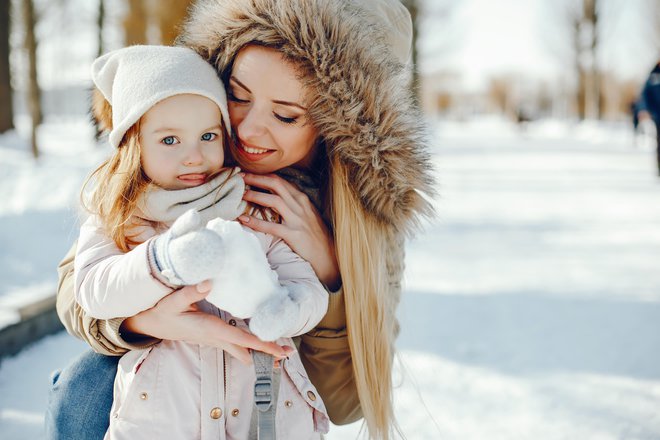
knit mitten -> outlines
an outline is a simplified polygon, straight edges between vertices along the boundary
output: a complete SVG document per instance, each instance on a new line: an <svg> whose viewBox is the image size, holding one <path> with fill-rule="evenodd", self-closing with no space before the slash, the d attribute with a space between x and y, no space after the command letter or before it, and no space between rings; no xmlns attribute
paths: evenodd
<svg viewBox="0 0 660 440"><path fill-rule="evenodd" d="M301 321L299 316L301 312L301 303L306 296L304 291L298 286L294 285L290 285L271 297L260 305L250 320L249 325L251 332L264 341L274 341L281 337L288 337L293 336L296 331L296 327Z"/></svg>
<svg viewBox="0 0 660 440"><path fill-rule="evenodd" d="M222 238L212 231L205 228L197 210L191 209L180 216L168 231L155 239L152 248L152 254L160 272L172 285L178 286L195 284L212 278L221 271L225 254L225 250Z"/></svg>
<svg viewBox="0 0 660 440"><path fill-rule="evenodd" d="M240 223L217 218L208 222L207 229L213 231L222 239L226 252L225 261L221 271L214 275L212 289L206 300L220 309L228 312L235 317L244 319L251 317L260 305L272 296L281 293L285 290L279 283L277 273L271 269L263 248L253 232L248 232Z"/></svg>

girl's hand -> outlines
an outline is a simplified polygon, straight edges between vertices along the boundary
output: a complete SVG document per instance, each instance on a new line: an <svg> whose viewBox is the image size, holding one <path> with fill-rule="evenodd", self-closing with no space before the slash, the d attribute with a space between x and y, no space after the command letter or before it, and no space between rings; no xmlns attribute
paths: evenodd
<svg viewBox="0 0 660 440"><path fill-rule="evenodd" d="M176 340L216 347L226 351L243 363L249 365L252 361L248 348L271 354L277 358L285 357L292 352L292 348L287 346L282 347L274 343L261 341L254 335L226 323L220 317L199 311L196 303L207 296L211 288L211 283L207 281L194 286L186 286L166 296L153 307L125 320L121 326L121 332L145 335L160 339L171 340Z"/></svg>
<svg viewBox="0 0 660 440"><path fill-rule="evenodd" d="M307 196L293 185L282 178L273 174L265 175L259 175L244 173L244 182L251 186L269 190L271 194L247 190L243 199L261 206L271 208L281 216L282 223L269 222L251 216L243 215L238 218L240 222L254 230L274 235L284 240L292 249L296 253L311 264L320 281L332 290L336 290L340 285L341 281L336 256L333 237L316 209Z"/></svg>

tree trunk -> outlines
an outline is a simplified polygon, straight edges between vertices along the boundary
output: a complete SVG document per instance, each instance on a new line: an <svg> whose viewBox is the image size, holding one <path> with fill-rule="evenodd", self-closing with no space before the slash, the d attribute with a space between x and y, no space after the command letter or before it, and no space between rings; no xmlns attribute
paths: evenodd
<svg viewBox="0 0 660 440"><path fill-rule="evenodd" d="M588 62L584 69L586 81L585 86L585 116L594 119L599 119L601 115L600 78L597 55L598 43L598 21L599 17L597 9L597 0L584 0L584 10L585 42L585 57Z"/></svg>
<svg viewBox="0 0 660 440"><path fill-rule="evenodd" d="M143 0L128 0L129 9L123 23L125 34L125 45L127 46L139 44L146 44L146 36L147 14Z"/></svg>
<svg viewBox="0 0 660 440"><path fill-rule="evenodd" d="M97 48L97 56L101 56L104 52L103 37L104 23L105 15L104 0L99 0L99 4L97 20L98 39Z"/></svg>
<svg viewBox="0 0 660 440"><path fill-rule="evenodd" d="M419 75L418 52L417 44L418 38L419 16L418 0L404 0L403 2L411 16L413 29L412 42L412 72L411 89L414 95L419 101Z"/></svg>
<svg viewBox="0 0 660 440"><path fill-rule="evenodd" d="M184 20L187 16L187 12L192 0L162 0L157 3L156 12L158 20L158 25L161 36L161 43L165 45L172 45L180 32L180 28Z"/></svg>
<svg viewBox="0 0 660 440"><path fill-rule="evenodd" d="M10 68L9 63L9 57L10 47L9 42L10 28L10 10L11 2L8 0L0 0L0 134L13 128L13 109Z"/></svg>
<svg viewBox="0 0 660 440"><path fill-rule="evenodd" d="M28 106L32 121L31 137L32 151L35 158L39 156L36 137L36 128L43 120L40 99L40 92L37 79L37 65L36 58L37 44L34 31L35 23L35 15L32 0L23 0L23 14L25 33L25 48L28 54L28 69L29 67L28 78L29 82L28 89Z"/></svg>

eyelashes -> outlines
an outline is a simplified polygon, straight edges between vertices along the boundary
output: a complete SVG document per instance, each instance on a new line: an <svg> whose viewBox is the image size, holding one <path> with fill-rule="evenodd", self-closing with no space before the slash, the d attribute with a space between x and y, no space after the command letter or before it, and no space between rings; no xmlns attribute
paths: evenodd
<svg viewBox="0 0 660 440"><path fill-rule="evenodd" d="M285 124L289 125L294 124L298 121L299 117L285 117L273 112L273 116L279 121ZM233 93L229 92L228 95L228 100L236 103L240 105L248 104L251 101L237 98Z"/></svg>
<svg viewBox="0 0 660 440"><path fill-rule="evenodd" d="M298 118L296 117L290 118L281 116L275 113L272 114L280 121L286 124L295 124Z"/></svg>

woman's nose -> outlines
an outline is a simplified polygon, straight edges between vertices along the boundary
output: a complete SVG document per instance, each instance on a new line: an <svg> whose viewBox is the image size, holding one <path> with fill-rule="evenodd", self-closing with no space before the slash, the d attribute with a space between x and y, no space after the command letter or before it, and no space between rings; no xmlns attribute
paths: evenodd
<svg viewBox="0 0 660 440"><path fill-rule="evenodd" d="M248 111L247 111L243 119L239 121L238 125L235 127L239 138L248 141L256 139L264 135L266 131L264 121L264 115L253 107Z"/></svg>

